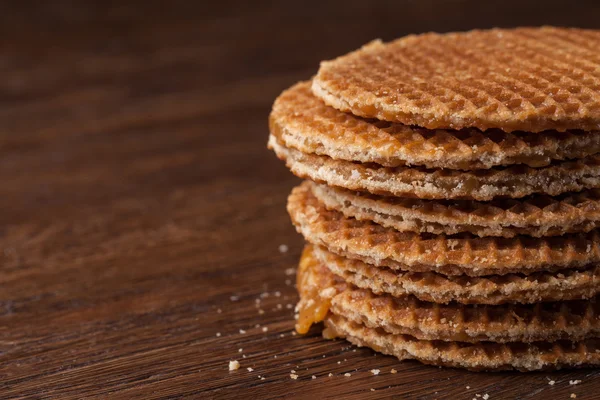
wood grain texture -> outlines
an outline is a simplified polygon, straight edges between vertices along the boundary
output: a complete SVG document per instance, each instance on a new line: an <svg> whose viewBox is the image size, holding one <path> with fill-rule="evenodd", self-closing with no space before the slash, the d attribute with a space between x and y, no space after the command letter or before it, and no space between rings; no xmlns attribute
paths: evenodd
<svg viewBox="0 0 600 400"><path fill-rule="evenodd" d="M2 2L0 10L0 398L109 398L126 399L335 398L470 399L488 392L490 399L568 398L574 392L578 399L599 399L598 370L529 374L478 374L428 367L387 357L337 341L324 341L316 328L306 337L293 336L294 277L285 273L296 264L303 244L285 213L285 197L297 181L266 148L267 116L274 98L284 88L315 73L320 60L337 56L377 37L387 40L412 32L457 30L476 27L551 24L599 27L600 6L595 1L561 2L511 1L438 1L386 2L346 1L343 6L317 1L289 3L273 2L94 1ZM241 369L229 373L228 361L237 359ZM287 253L278 250L281 243L290 247ZM300 378L289 379L292 368ZM377 377L368 370L381 369Z"/></svg>

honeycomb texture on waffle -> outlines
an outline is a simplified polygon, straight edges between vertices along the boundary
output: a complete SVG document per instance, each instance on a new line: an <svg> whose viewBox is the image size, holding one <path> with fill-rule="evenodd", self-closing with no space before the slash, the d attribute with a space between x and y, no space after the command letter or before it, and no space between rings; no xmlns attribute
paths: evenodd
<svg viewBox="0 0 600 400"><path fill-rule="evenodd" d="M457 303L441 304L422 301L411 295L395 297L388 295L379 295L367 290L348 285L335 285L335 281L344 282L312 258L307 271L303 270L301 275L311 275L311 279L300 279L300 294L305 294L310 281L321 283L319 293L332 287L330 308L333 313L373 328L380 327L391 334L408 334L418 339L474 342L478 341L513 342L554 341L564 339L579 340L598 335L600 331L600 304L594 299L528 304L478 305L466 305Z"/></svg>
<svg viewBox="0 0 600 400"><path fill-rule="evenodd" d="M566 28L543 27L531 28L477 30L459 33L410 35L386 44L376 40L358 50L330 61L324 61L313 81L313 92L330 106L363 117L420 126L431 129L444 128L458 129L474 127L484 130L496 128L509 132L517 130L536 132L551 129L563 131L569 129L595 130L600 128L600 31Z"/></svg>
<svg viewBox="0 0 600 400"><path fill-rule="evenodd" d="M535 169L521 165L517 165L504 168L470 171L462 171L443 169L426 169L414 167L400 167L390 168L368 163L355 163L307 153L283 146L271 135L269 141L269 148L273 149L278 157L283 160L293 173L299 177L321 183L353 190L391 196L431 199L472 199L480 201L487 201L497 197L521 198L536 193L541 193L554 196L567 192L573 192L591 188L600 188L600 155L595 155L576 161L557 162L547 167Z"/></svg>
<svg viewBox="0 0 600 400"><path fill-rule="evenodd" d="M559 369L565 367L579 367L600 365L600 339L588 339L577 342L567 341L524 343L519 342L507 343L482 342L474 343L420 340L408 335L396 335L390 334L381 329L370 328L335 314L330 314L325 321L326 328L322 335L327 338L341 337L358 346L365 346L384 354L396 356L399 360L414 359L426 364L464 368L475 371L494 370L512 370L531 371Z"/></svg>
<svg viewBox="0 0 600 400"><path fill-rule="evenodd" d="M401 231L410 231L418 233L446 234L450 235L465 232L480 236L499 236L509 238L516 235L543 236L558 236L566 233L587 232L600 226L600 189L593 189L551 197L546 195L534 195L521 199L496 199L489 202L481 202L466 200L428 200L379 196L356 192L314 183L308 183L314 196L329 209L342 212L345 216L365 220L372 220L381 225Z"/></svg>
<svg viewBox="0 0 600 400"><path fill-rule="evenodd" d="M396 298L388 295L376 295L368 290L350 288L332 298L331 312L372 328L381 328L390 334L406 334L422 340L438 340L467 342L490 341L499 343L568 340L581 340L592 337L597 337L600 330L600 321L598 317L600 306L597 302L584 300L526 305L521 304L487 305L440 304L421 301L412 296Z"/></svg>
<svg viewBox="0 0 600 400"><path fill-rule="evenodd" d="M269 120L271 133L286 146L294 148L305 153L313 153L349 161L372 162L388 167L407 165L420 165L428 168L471 169L485 169L500 165L523 164L533 167L547 166L553 160L581 158L600 152L600 132L570 131L566 132L548 131L542 134L521 132L509 133L496 129L483 132L477 129L449 130L440 129L430 130L396 123L360 118L327 106L310 92L310 82L301 82L282 93L275 102Z"/></svg>
<svg viewBox="0 0 600 400"><path fill-rule="evenodd" d="M370 290L376 294L389 294L396 297L412 295L423 301L446 304L452 301L464 304L479 304L530 303L593 298L600 293L600 266L595 266L580 270L574 269L563 270L554 273L546 272L537 272L529 275L513 274L472 277L464 275L448 276L434 272L418 272L396 271L383 267L376 267L357 260L345 258L332 253L321 247L310 246L317 260L327 267L332 273L340 277L345 281L357 287Z"/></svg>
<svg viewBox="0 0 600 400"><path fill-rule="evenodd" d="M312 194L309 187L302 185L293 189L288 199L287 209L296 228L309 243L323 246L337 254L364 261L373 265L420 272L433 271L449 275L462 275L477 276L513 273L529 273L543 270L554 271L567 268L580 268L600 261L600 233L595 230L588 233L539 238L520 236L513 238L503 238L491 237L479 238L466 234L448 237L444 235L417 234L410 232L400 232L390 228L386 228L371 221L362 221L345 217L342 213L326 209Z"/></svg>

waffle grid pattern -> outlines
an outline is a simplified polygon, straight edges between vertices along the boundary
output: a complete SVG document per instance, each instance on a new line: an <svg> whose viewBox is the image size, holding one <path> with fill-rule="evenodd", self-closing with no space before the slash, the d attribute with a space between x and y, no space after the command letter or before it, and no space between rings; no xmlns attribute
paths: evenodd
<svg viewBox="0 0 600 400"><path fill-rule="evenodd" d="M565 132L547 131L542 134L523 132L508 133L497 129L483 132L477 129L450 130L442 129L432 130L406 125L356 117L327 106L310 92L310 82L300 82L284 92L275 102L270 117L270 130L282 144L302 152L328 156L335 159L375 163L387 167L395 167L405 165L467 170L481 169L516 164L522 164L534 167L548 166L553 160L561 160L581 158L600 152L600 133L591 135L582 131L569 131Z"/></svg>
<svg viewBox="0 0 600 400"><path fill-rule="evenodd" d="M444 128L457 129L475 127L482 130L497 128L509 132L517 130L536 132L551 129L559 130L580 129L590 131L600 128L600 58L597 50L600 46L600 35L598 31L545 27L508 30L495 29L484 31L477 30L463 33L411 35L387 44L375 41L354 52L331 61L322 62L318 73L313 82L313 92L328 105L357 116L420 126L430 129Z"/></svg>

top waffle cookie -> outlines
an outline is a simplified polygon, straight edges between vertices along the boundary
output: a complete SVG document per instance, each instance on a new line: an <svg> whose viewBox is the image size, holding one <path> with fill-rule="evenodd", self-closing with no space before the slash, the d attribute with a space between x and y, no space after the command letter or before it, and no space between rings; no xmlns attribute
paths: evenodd
<svg viewBox="0 0 600 400"><path fill-rule="evenodd" d="M570 131L566 132L548 131L542 134L525 132L507 133L498 129L482 132L477 129L452 130L442 129L432 130L395 123L364 119L329 107L311 93L310 82L300 82L282 93L275 102L269 120L271 133L286 146L303 152L324 155L336 159L366 163L371 162L387 167L407 165L424 166L428 168L443 168L468 170L520 164L535 167L547 166L554 160L560 160L581 158L600 152L600 132Z"/></svg>
<svg viewBox="0 0 600 400"><path fill-rule="evenodd" d="M441 128L458 129L473 127L483 130L495 128L510 132L518 130L536 132L551 129L561 131L572 129L593 130L600 129L600 31L543 27L533 28L478 30L462 33L411 35L386 44L377 40L356 51L331 61L323 62L312 86L313 92L330 106L359 116L435 129Z"/></svg>

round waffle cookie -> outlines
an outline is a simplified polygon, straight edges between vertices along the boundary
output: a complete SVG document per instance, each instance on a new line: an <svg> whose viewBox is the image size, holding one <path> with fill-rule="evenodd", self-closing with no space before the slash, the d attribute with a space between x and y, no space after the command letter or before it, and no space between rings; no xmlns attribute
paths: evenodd
<svg viewBox="0 0 600 400"><path fill-rule="evenodd" d="M411 35L386 44L377 40L356 51L331 61L322 62L312 87L314 93L329 105L358 116L420 126L431 129L444 128L458 129L474 127L484 130L496 128L509 132L517 130L536 132L551 129L563 131L569 129L595 130L600 128L600 31L562 28L532 28L478 30L459 33Z"/></svg>
<svg viewBox="0 0 600 400"><path fill-rule="evenodd" d="M307 183L293 189L288 199L288 211L297 230L311 243L324 246L334 253L363 261L374 265L418 272L434 271L448 275L461 275L478 276L514 273L529 273L542 270L553 271L568 268L581 268L600 261L600 233L596 230L583 234L574 234L555 237L534 238L525 236L510 238L485 237L479 238L466 234L449 237L442 235L417 234L384 227L371 221L363 221L345 217L342 213L328 209L314 197Z"/></svg>
<svg viewBox="0 0 600 400"><path fill-rule="evenodd" d="M366 345L383 353L396 355L401 359L414 358L430 364L454 366L472 369L513 369L534 370L600 362L600 355L596 354L599 344L594 337L598 323L596 305L588 302L557 303L553 305L535 306L494 306L471 307L458 305L444 306L423 303L405 298L394 299L389 296L375 296L366 291L353 288L331 274L311 257L310 252L305 251L298 272L298 288L301 298L297 308L300 313L299 324L303 333L309 329L301 325L325 321L327 329L322 333L326 337L344 337L357 345ZM568 341L540 342L502 342L511 338L535 339L541 337L558 339L565 330L575 334ZM486 337L492 335L498 342L473 340L479 331ZM386 346L381 346L382 340L390 340L396 345L393 351L386 350ZM441 337L445 340L429 340L428 337ZM452 338L466 339L471 341L453 341ZM401 332L410 332L416 335L410 335Z"/></svg>
<svg viewBox="0 0 600 400"><path fill-rule="evenodd" d="M400 231L408 231L420 233L445 234L449 235L466 232L479 236L499 236L509 238L518 235L527 235L536 237L561 235L568 233L587 232L600 226L600 190L595 189L574 193L567 193L557 197L535 195L522 199L497 199L490 202L481 202L465 200L427 200L379 196L356 192L314 183L307 183L313 194L327 209L339 211L347 217L362 220L371 220L383 226L393 228Z"/></svg>
<svg viewBox="0 0 600 400"><path fill-rule="evenodd" d="M473 277L463 275L455 276L448 276L433 272L412 272L392 270L384 267L376 267L357 260L350 259L336 255L321 247L308 246L313 256L333 273L356 287L369 290L376 294L389 294L396 297L411 295L420 300L437 303L457 302L464 304L482 304L531 303L594 298L600 293L600 265L580 270L572 269L555 272L539 272L528 275L516 274L496 275Z"/></svg>
<svg viewBox="0 0 600 400"><path fill-rule="evenodd" d="M598 317L600 306L594 301L577 301L553 303L539 303L535 305L513 305L477 306L452 303L445 305L420 301L411 296L398 298L376 295L367 290L350 288L331 299L331 312L371 328L381 328L390 334L407 334L421 340L436 340L469 342L490 341L499 343L567 340L581 340L592 337L600 337L600 321Z"/></svg>
<svg viewBox="0 0 600 400"><path fill-rule="evenodd" d="M547 131L542 134L522 132L508 133L497 129L483 132L477 129L449 130L440 129L432 130L383 121L363 119L327 106L310 92L310 82L300 82L282 93L275 102L269 120L271 133L285 146L302 152L328 156L334 159L374 163L387 167L395 167L405 165L418 165L430 168L444 168L469 170L516 164L538 167L549 165L554 160L582 158L600 152L600 132L589 133L578 131L563 132Z"/></svg>
<svg viewBox="0 0 600 400"><path fill-rule="evenodd" d="M391 334L407 334L422 340L434 340L475 342L479 341L510 342L556 341L562 339L578 340L600 335L600 302L585 300L563 302L541 303L530 305L515 304L493 305L467 305L454 303L442 304L421 301L410 295L395 297L388 295L377 295L368 290L357 288L351 284L345 285L343 279L335 275L312 255L309 250L304 253L308 267L300 269L299 273L308 277L301 276L300 286L319 286L319 293L329 294L325 300L329 302L331 311L348 319L365 325L372 328L380 327Z"/></svg>
<svg viewBox="0 0 600 400"><path fill-rule="evenodd" d="M508 343L481 342L473 343L420 340L408 335L396 335L388 333L382 329L369 328L340 316L330 313L324 321L326 328L323 332L323 336L330 339L337 337L343 338L360 347L365 346L382 353L395 356L400 360L414 359L426 364L462 368L474 371L499 370L510 370L531 371L593 366L600 366L600 339L594 338L575 342L569 341L522 343L518 342Z"/></svg>
<svg viewBox="0 0 600 400"><path fill-rule="evenodd" d="M283 160L293 173L302 178L343 188L391 196L430 199L471 199L481 201L491 200L496 197L520 198L537 193L547 194L552 196L593 188L600 188L600 155L590 156L581 160L558 162L547 167L536 169L520 165L497 169L493 168L485 170L463 171L438 169L432 170L414 167L402 167L389 168L373 164L355 163L319 155L306 153L283 146L272 134L269 139L269 148L273 149L278 157Z"/></svg>

